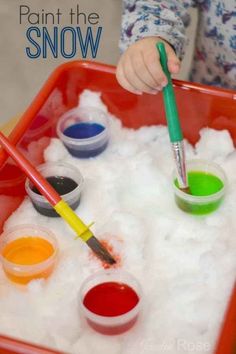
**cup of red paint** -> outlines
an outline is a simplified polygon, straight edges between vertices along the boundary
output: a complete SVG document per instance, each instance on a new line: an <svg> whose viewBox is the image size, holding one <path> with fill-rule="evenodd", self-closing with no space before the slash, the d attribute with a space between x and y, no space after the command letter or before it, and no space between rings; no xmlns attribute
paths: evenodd
<svg viewBox="0 0 236 354"><path fill-rule="evenodd" d="M99 333L107 335L116 335L127 331L133 327L137 320L140 312L142 300L142 291L141 286L136 278L124 270L109 269L97 272L86 279L82 284L80 289L79 298L80 310L90 326Z"/></svg>
<svg viewBox="0 0 236 354"><path fill-rule="evenodd" d="M71 155L78 158L87 158L94 157L102 153L107 147L109 139L109 123L108 118L105 112L94 107L79 108L77 107L65 113L59 120L57 126L57 134Z"/></svg>

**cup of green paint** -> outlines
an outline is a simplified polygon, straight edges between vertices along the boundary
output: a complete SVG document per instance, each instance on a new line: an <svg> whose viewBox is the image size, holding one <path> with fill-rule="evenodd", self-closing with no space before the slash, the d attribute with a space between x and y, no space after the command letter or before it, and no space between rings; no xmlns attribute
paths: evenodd
<svg viewBox="0 0 236 354"><path fill-rule="evenodd" d="M208 214L218 209L224 198L227 184L227 178L222 168L215 163L204 160L194 160L187 162L186 168L187 172L188 183L191 193L190 195L179 189L175 171L173 174L173 182L175 198L175 201L178 207L185 212L197 215L201 215Z"/></svg>

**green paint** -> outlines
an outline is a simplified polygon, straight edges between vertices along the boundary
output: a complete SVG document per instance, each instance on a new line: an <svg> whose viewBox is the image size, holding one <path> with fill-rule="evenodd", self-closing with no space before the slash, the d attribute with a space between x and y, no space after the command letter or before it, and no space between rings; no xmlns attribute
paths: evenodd
<svg viewBox="0 0 236 354"><path fill-rule="evenodd" d="M199 171L188 171L188 181L191 193L191 195L196 196L209 196L214 194L220 191L224 186L222 180L218 177L212 174ZM185 200L179 197L180 196L175 196L176 202L180 209L184 210L186 212L199 215L207 214L216 210L222 202L223 196L218 199L211 202L196 203L191 201ZM178 183L177 178L174 182L178 188Z"/></svg>

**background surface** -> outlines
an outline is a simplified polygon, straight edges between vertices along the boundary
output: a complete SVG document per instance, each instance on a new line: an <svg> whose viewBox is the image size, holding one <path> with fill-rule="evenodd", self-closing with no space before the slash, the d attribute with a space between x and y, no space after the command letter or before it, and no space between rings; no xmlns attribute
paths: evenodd
<svg viewBox="0 0 236 354"><path fill-rule="evenodd" d="M12 117L18 116L25 110L49 75L59 64L64 63L67 59L60 57L55 59L50 56L46 59L32 59L28 58L25 52L25 47L29 44L26 38L25 33L30 24L20 24L19 17L19 5L28 5L32 12L41 12L42 9L49 12L56 11L59 7L62 13L67 13L71 7L75 8L78 3L80 7L80 11L88 14L94 12L98 13L100 17L99 25L103 27L103 31L97 56L95 60L110 64L116 64L120 55L118 47L122 8L122 0L51 0L0 0L0 59L1 63L0 70L0 104L1 108L0 125L6 124ZM186 79L191 63L192 53L197 17L196 12L192 10L192 25L188 31L190 40L190 44L183 63L181 72L178 78L182 79ZM65 21L61 21L61 27L71 25ZM81 23L79 26L86 30L87 26ZM91 55L86 58L91 60ZM50 31L50 25L46 26ZM78 59L81 59L78 54Z"/></svg>

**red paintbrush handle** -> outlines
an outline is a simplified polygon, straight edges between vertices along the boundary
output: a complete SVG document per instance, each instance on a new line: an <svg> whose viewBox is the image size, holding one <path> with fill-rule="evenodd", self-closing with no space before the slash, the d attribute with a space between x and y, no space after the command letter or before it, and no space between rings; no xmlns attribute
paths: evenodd
<svg viewBox="0 0 236 354"><path fill-rule="evenodd" d="M47 181L37 170L31 163L29 160L27 160L21 152L0 132L0 143L7 152L15 161L18 165L25 173L31 181L38 189L41 193L48 201L52 206L54 206L61 201L61 197Z"/></svg>

